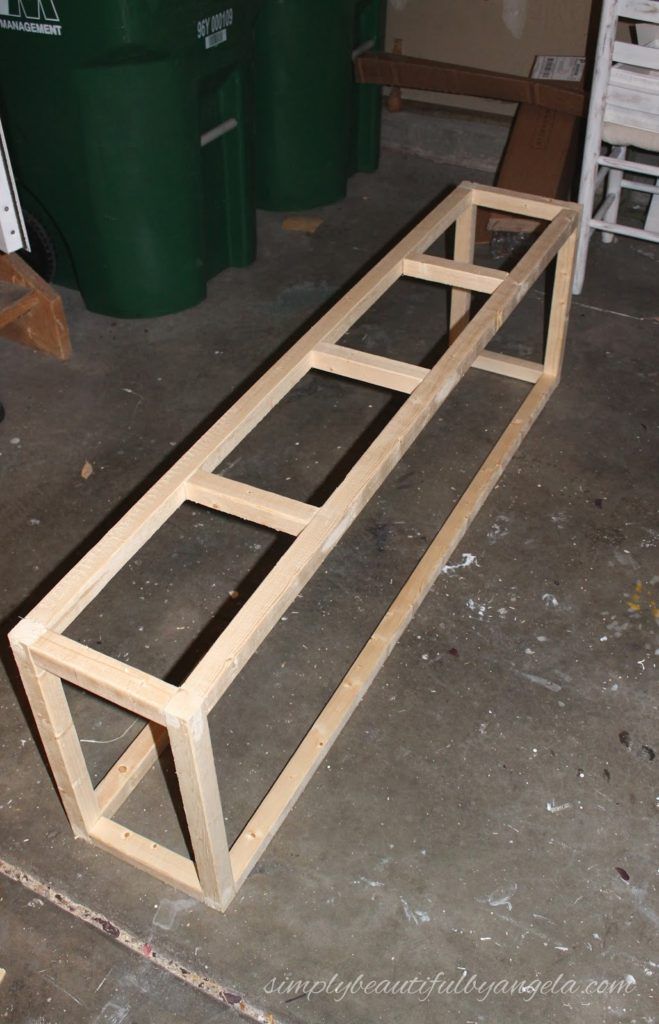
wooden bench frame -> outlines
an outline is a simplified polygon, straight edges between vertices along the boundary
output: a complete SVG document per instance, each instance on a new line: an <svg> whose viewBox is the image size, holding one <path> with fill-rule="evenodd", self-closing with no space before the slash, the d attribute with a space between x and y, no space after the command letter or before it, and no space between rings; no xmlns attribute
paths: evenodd
<svg viewBox="0 0 659 1024"><path fill-rule="evenodd" d="M227 907L347 721L553 391L559 380L568 319L579 208L574 204L537 198L466 182L429 213L238 400L11 632L11 643L57 786L74 833L219 910ZM208 713L455 386L471 366L534 384L532 389L459 500L373 634L232 847L228 845L208 724ZM295 540L179 688L63 636L63 631L168 518L187 500L294 535ZM231 451L312 368L404 392L409 397L323 505L316 507L212 473ZM437 282L451 287L450 323L452 344L431 370L337 345L344 333L402 276ZM123 827L111 818L170 742L194 857L188 858ZM142 717L149 722L94 789L64 691L62 679ZM543 364L482 351L555 256L557 262ZM546 229L509 274L472 265L477 207L481 206L548 221ZM427 255L425 251L455 224L454 261ZM491 296L470 320L471 293L475 291Z"/></svg>

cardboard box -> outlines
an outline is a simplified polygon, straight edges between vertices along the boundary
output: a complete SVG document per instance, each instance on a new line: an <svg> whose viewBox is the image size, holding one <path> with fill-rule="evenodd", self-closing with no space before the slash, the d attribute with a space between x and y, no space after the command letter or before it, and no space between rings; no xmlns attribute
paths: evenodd
<svg viewBox="0 0 659 1024"><path fill-rule="evenodd" d="M496 183L501 187L553 198L569 199L575 169L583 120L570 114L528 104L521 104L516 115ZM537 229L539 222L512 216L491 215L484 210L477 225L476 243L487 243L491 231L530 233Z"/></svg>
<svg viewBox="0 0 659 1024"><path fill-rule="evenodd" d="M431 92L437 91L462 95L469 95L518 103L532 104L578 116L585 115L586 101L580 86L572 81L535 80L528 77L451 64L391 53L366 53L355 59L355 73L358 82L409 88Z"/></svg>
<svg viewBox="0 0 659 1024"><path fill-rule="evenodd" d="M592 7L597 6L598 0L458 0L387 0L386 50L391 51L394 38L402 38L402 52L424 58L497 72L527 77L537 54L583 54L587 52L587 40ZM462 95L405 90L402 97L449 106L489 111L513 117L515 110L513 103Z"/></svg>
<svg viewBox="0 0 659 1024"><path fill-rule="evenodd" d="M518 109L497 178L497 184L502 187L554 198L569 199L571 194L583 123L572 111L558 111L523 103ZM535 60L531 79L535 83L556 80L571 82L585 106L587 102L581 83L585 68L585 57L539 56ZM487 243L494 232L532 234L539 228L539 222L513 216L489 215L487 211L479 212L476 234L476 243Z"/></svg>

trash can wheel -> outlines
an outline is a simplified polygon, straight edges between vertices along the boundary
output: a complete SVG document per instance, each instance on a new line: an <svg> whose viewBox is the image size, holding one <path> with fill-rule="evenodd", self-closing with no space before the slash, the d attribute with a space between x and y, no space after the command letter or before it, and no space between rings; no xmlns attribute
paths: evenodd
<svg viewBox="0 0 659 1024"><path fill-rule="evenodd" d="M23 213L30 247L30 251L20 250L20 257L37 273L47 282L53 281L56 268L56 253L55 246L48 232L37 218L29 212L24 210Z"/></svg>

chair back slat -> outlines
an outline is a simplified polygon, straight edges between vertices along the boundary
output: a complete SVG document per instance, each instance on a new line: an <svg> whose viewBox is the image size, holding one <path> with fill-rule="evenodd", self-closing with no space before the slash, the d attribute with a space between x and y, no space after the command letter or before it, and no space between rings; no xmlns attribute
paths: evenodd
<svg viewBox="0 0 659 1024"><path fill-rule="evenodd" d="M606 100L604 120L611 120L609 113L610 109L628 110L632 113L641 112L655 117L655 125L652 130L659 131L659 76L651 73L635 72L628 72L625 68L613 67L606 95Z"/></svg>
<svg viewBox="0 0 659 1024"><path fill-rule="evenodd" d="M659 24L659 2L656 0L618 0L618 16L629 18L639 21L656 23Z"/></svg>
<svg viewBox="0 0 659 1024"><path fill-rule="evenodd" d="M640 68L659 71L659 49L654 47L642 46L635 44L618 41L616 41L613 50L613 57L614 61Z"/></svg>
<svg viewBox="0 0 659 1024"><path fill-rule="evenodd" d="M606 126L614 125L624 128L639 130L651 133L659 144L659 114L652 114L645 111L607 105L605 116L605 129L603 134L608 138L609 134ZM624 140L624 144L631 144L635 141L632 137ZM615 141L620 141L619 135ZM649 145L651 140L647 140Z"/></svg>

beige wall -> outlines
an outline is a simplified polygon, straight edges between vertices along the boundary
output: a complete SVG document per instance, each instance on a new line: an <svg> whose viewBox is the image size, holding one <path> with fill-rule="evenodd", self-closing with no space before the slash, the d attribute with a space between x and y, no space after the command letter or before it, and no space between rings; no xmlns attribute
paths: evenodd
<svg viewBox="0 0 659 1024"><path fill-rule="evenodd" d="M591 0L388 0L387 49L391 49L395 38L402 38L403 52L419 57L525 75L530 72L534 57L538 54L584 54ZM439 94L409 92L403 95L425 100L508 113L512 111L511 105L484 100L451 97Z"/></svg>

